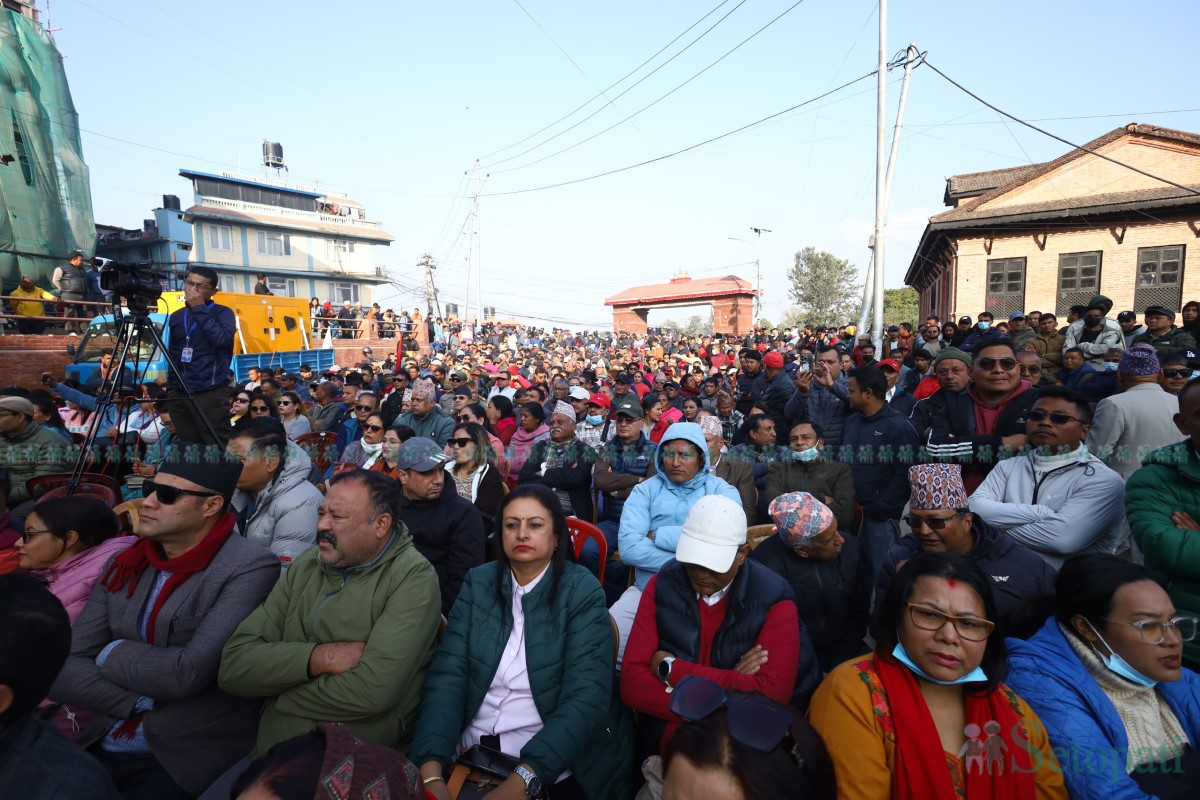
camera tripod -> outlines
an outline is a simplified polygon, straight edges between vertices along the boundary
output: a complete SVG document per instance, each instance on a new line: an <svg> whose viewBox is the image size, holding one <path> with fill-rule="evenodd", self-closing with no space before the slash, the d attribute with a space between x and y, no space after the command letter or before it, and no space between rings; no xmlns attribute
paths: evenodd
<svg viewBox="0 0 1200 800"><path fill-rule="evenodd" d="M67 495L73 495L81 482L105 412L115 404L120 409L119 390L123 382L122 377L128 355L135 342L151 341L161 353L167 364L168 376L177 380L197 417L201 420L213 443L219 447L220 439L211 422L203 412L192 393L188 388L160 333L155 327L146 308L126 309L114 303L114 320L119 327L114 347L112 379L101 385L94 414L95 421L89 428L67 485ZM140 350L135 350L133 363L134 379L137 380L141 359ZM113 441L114 447L119 447L119 437ZM120 434L120 417L116 428Z"/></svg>

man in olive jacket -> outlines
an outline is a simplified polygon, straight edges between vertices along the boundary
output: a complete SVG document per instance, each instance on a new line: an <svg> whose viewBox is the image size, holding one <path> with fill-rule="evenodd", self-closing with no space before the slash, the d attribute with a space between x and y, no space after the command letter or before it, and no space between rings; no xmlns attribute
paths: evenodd
<svg viewBox="0 0 1200 800"><path fill-rule="evenodd" d="M1188 439L1152 452L1143 459L1143 466L1128 479L1125 495L1126 514L1133 537L1144 554L1146 567L1167 585L1169 594L1180 615L1189 616L1200 614L1200 454L1200 380L1191 380L1179 394L1179 412L1174 415L1175 424ZM1200 666L1200 640L1184 642L1184 659L1193 670Z"/></svg>
<svg viewBox="0 0 1200 800"><path fill-rule="evenodd" d="M404 751L408 746L420 701L426 668L432 656L440 620L438 578L429 562L417 552L407 528L398 520L399 492L396 482L377 472L357 470L336 477L329 488L317 524L318 547L308 549L292 563L266 601L240 625L224 648L219 675L220 687L235 696L267 698L257 734L256 755L311 728L317 722L342 722L363 739Z"/></svg>

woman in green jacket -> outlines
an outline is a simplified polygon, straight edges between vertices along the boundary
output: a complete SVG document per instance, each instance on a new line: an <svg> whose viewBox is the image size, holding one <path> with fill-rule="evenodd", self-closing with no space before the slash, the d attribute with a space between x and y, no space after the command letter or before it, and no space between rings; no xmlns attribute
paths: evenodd
<svg viewBox="0 0 1200 800"><path fill-rule="evenodd" d="M623 800L634 794L633 726L614 686L614 634L600 585L587 569L574 563L571 539L560 503L552 491L540 485L520 486L505 497L497 516L497 537L503 543L496 561L471 570L450 615L442 642L427 672L421 709L410 756L419 767L426 789L440 800L449 800L445 779L458 754L479 743L518 759L522 766L487 796L493 800L513 800L550 794L557 800Z"/></svg>

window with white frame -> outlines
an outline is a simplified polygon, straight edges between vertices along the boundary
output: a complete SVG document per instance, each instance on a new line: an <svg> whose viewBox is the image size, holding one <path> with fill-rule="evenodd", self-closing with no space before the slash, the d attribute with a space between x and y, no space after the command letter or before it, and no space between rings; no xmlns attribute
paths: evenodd
<svg viewBox="0 0 1200 800"><path fill-rule="evenodd" d="M359 285L355 283L330 282L330 300L335 306L339 306L345 302L355 303L359 302Z"/></svg>
<svg viewBox="0 0 1200 800"><path fill-rule="evenodd" d="M218 291L223 292L241 293L244 288L244 284L242 275L235 273L218 273Z"/></svg>
<svg viewBox="0 0 1200 800"><path fill-rule="evenodd" d="M225 251L232 251L232 230L230 226L222 225L211 225L207 225L208 235L208 245L210 250Z"/></svg>
<svg viewBox="0 0 1200 800"><path fill-rule="evenodd" d="M346 240L328 240L328 259L338 261L355 252L354 242Z"/></svg>
<svg viewBox="0 0 1200 800"><path fill-rule="evenodd" d="M274 231L260 231L256 231L257 251L259 255L278 256L291 256L291 249L290 235Z"/></svg>
<svg viewBox="0 0 1200 800"><path fill-rule="evenodd" d="M267 286L274 295L281 296L295 297L297 287L296 280L291 278L272 277L268 277L267 282Z"/></svg>

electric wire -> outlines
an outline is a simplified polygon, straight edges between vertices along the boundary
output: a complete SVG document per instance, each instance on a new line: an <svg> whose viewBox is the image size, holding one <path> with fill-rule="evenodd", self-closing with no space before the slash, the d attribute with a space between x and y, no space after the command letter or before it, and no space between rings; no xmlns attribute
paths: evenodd
<svg viewBox="0 0 1200 800"><path fill-rule="evenodd" d="M481 156L481 160L488 158L520 145L569 118L626 80L631 77L669 48L673 44L731 0L721 0L720 3L635 68L567 114L529 135L511 144Z"/></svg>

